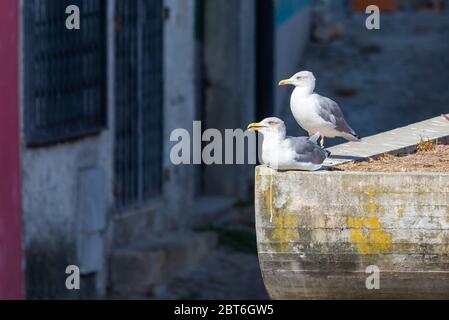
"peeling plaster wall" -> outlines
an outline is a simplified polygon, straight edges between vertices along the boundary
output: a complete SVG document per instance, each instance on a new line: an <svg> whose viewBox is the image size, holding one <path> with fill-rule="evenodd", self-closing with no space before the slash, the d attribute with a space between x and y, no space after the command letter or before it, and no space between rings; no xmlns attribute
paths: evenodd
<svg viewBox="0 0 449 320"><path fill-rule="evenodd" d="M80 170L92 167L102 168L106 177L105 200L108 208L112 208L112 184L111 141L110 132L106 131L98 137L94 137L68 144L36 149L29 149L22 145L22 198L24 229L24 238L26 257L27 282L29 291L27 293L46 296L60 297L70 293L65 289L65 268L69 265L80 265L77 255L77 231L81 221L80 217L82 213L78 211L78 198L79 194L78 181Z"/></svg>

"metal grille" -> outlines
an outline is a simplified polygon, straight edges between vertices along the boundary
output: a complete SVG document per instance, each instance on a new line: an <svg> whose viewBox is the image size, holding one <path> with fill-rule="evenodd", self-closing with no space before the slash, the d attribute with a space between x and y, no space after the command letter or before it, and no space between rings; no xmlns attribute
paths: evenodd
<svg viewBox="0 0 449 320"><path fill-rule="evenodd" d="M25 129L27 143L32 145L56 142L98 132L105 126L105 47L104 0L28 0L24 2L25 30L25 85L26 92L25 117ZM66 7L74 4L80 7L81 30L68 30L64 24L68 16L65 12Z"/></svg>
<svg viewBox="0 0 449 320"><path fill-rule="evenodd" d="M162 78L162 39L163 17L162 0L116 0L116 7L116 112L115 116L116 124L115 158L116 194L117 205L121 208L138 205L160 194L162 185L162 107L163 103Z"/></svg>

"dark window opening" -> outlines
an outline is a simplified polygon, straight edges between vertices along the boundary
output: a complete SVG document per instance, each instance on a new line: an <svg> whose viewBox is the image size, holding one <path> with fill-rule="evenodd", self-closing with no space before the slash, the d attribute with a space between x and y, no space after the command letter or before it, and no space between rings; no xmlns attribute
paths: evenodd
<svg viewBox="0 0 449 320"><path fill-rule="evenodd" d="M98 133L106 126L106 49L105 26L105 4L103 0L85 0L81 1L65 0L26 0L24 4L24 56L25 60L24 75L24 81L25 103L24 107L25 137L28 145L40 145L61 142L91 134ZM80 8L81 26L80 30L67 30L66 25L66 20L68 16L65 11L68 5L76 5Z"/></svg>

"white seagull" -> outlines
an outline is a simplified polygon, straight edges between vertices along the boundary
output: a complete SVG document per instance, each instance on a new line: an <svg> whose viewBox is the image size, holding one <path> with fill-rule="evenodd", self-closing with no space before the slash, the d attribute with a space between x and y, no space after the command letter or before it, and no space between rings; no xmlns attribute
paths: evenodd
<svg viewBox="0 0 449 320"><path fill-rule="evenodd" d="M262 147L262 162L272 168L278 170L293 170L314 171L319 170L330 153L316 145L321 134L318 133L311 137L286 137L286 127L283 121L277 118L273 117L264 120L258 123L253 123L248 126L248 130L260 132L264 137Z"/></svg>
<svg viewBox="0 0 449 320"><path fill-rule="evenodd" d="M314 93L316 80L312 72L307 71L303 71L296 74L289 79L280 81L279 86L292 85L296 87L291 96L291 110L295 119L302 128L308 132L309 137L319 132L322 137L320 146L324 146L324 137L334 138L337 137L342 137L350 141L360 141L359 137L355 132L348 124L345 119L342 111L336 102L326 97Z"/></svg>

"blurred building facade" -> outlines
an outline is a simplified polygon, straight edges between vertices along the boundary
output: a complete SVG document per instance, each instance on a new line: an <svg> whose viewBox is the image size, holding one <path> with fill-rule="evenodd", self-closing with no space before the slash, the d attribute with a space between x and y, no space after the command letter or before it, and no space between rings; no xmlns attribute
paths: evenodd
<svg viewBox="0 0 449 320"><path fill-rule="evenodd" d="M22 0L18 9L20 26L20 61L17 75L20 79L20 135L21 199L25 261L26 296L30 298L80 298L103 297L110 293L123 296L150 294L173 276L192 269L213 243L207 235L199 236L188 230L204 221L226 212L238 201L244 201L252 197L253 171L251 166L174 166L170 160L170 133L179 127L192 131L193 120L201 120L203 129L245 128L248 123L267 115L275 114L287 97L273 94L276 82L296 69L309 34L309 1L280 0L276 1L236 0L45 0ZM66 269L70 265L79 266L82 275L81 290L72 292L65 287ZM65 29L65 7L77 4L81 11L81 30Z"/></svg>

